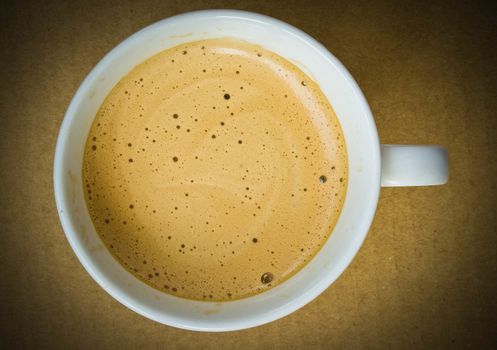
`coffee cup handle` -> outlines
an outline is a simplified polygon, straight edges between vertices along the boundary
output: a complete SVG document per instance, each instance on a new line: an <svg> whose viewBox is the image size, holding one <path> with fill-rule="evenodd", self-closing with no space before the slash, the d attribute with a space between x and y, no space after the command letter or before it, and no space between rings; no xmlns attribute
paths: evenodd
<svg viewBox="0 0 497 350"><path fill-rule="evenodd" d="M394 145L386 144L381 146L381 187L388 187L413 186L428 186L445 184L448 180L449 170L447 149L439 146L425 145Z"/></svg>

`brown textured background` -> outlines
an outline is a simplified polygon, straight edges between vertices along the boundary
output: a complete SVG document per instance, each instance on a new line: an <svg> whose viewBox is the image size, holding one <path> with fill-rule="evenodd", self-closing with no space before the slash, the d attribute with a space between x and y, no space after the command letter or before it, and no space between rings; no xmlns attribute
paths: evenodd
<svg viewBox="0 0 497 350"><path fill-rule="evenodd" d="M0 348L100 349L109 348L224 349L439 348L497 348L497 114L497 43L496 8L477 2L417 2L363 1L358 2L294 1L123 1L100 1L2 2L0 6L0 201ZM183 12L202 8L237 8L267 14L291 23L318 39L347 66L367 96L376 118L381 140L385 143L433 143L448 146L452 172L449 184L441 187L383 189L375 221L360 253L339 280L316 300L286 318L258 328L233 333L207 334L178 330L149 321L120 305L96 285L78 262L64 236L57 217L52 188L52 166L55 141L66 107L83 78L105 53L135 31L155 21Z"/></svg>

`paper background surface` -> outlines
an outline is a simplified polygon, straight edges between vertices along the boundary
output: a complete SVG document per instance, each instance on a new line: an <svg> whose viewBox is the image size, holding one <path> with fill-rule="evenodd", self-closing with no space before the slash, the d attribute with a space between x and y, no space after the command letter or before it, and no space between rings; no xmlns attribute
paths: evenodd
<svg viewBox="0 0 497 350"><path fill-rule="evenodd" d="M338 2L328 4L324 1L133 1L3 2L0 6L0 190L2 207L0 214L0 348L100 349L109 348L225 349L440 348L497 347L497 199L497 43L496 8L479 3L405 2ZM66 109L79 84L104 54L132 33L153 22L182 12L207 8L235 8L263 13L293 24L319 40L346 65L363 90L374 113L382 143L430 143L448 146L451 172L449 185L430 188L383 188L374 223L362 249L346 272L315 301L284 319L250 330L220 334L192 333L157 324L130 311L106 294L87 274L72 251L59 224L53 196L52 168L56 137Z"/></svg>

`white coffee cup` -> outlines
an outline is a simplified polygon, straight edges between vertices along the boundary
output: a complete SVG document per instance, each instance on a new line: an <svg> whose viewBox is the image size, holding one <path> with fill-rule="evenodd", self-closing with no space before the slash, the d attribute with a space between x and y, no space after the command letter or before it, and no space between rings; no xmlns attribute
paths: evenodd
<svg viewBox="0 0 497 350"><path fill-rule="evenodd" d="M54 187L58 213L68 240L83 266L99 285L118 301L138 313L158 322L180 328L202 331L224 331L244 329L276 320L298 309L315 298L334 282L349 264L359 249L368 231L374 215L379 195L380 186L401 186L436 185L446 183L448 176L447 150L436 146L380 145L372 113L361 91L345 67L318 42L298 29L276 19L248 12L228 10L210 10L187 13L169 18L149 26L126 39L103 58L84 80L72 100L63 121L57 143L54 166ZM116 83L135 66L158 52L185 42L221 37L233 37L263 46L293 62L317 82L335 110L342 127L347 147L349 166L348 188L342 213L329 239L316 256L299 272L290 279L268 291L246 299L223 302L206 302L189 300L162 293L142 282L124 269L105 248L94 228L85 204L82 180L82 165L85 143L93 120L104 99Z"/></svg>

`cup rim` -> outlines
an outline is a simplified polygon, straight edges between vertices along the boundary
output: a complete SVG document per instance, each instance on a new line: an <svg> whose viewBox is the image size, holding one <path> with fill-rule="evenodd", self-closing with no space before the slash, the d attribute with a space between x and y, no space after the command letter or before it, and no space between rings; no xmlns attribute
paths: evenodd
<svg viewBox="0 0 497 350"><path fill-rule="evenodd" d="M354 92L368 123L367 127L376 143L372 146L377 168L380 169L380 145L377 130L371 110L360 88L343 64L319 42L301 30L283 21L264 15L252 12L236 10L201 10L184 13L166 18L147 26L128 37L117 45L103 57L84 79L74 95L64 116L57 139L54 161L54 189L56 205L60 221L65 234L73 250L86 270L99 285L114 298L127 307L141 315L161 323L184 329L202 331L231 331L249 328L268 323L285 316L302 307L317 297L339 277L351 262L362 245L373 219L379 197L380 185L380 175L379 170L374 173L377 177L372 181L378 185L371 189L372 198L368 211L363 213L361 229L355 233L358 237L348 256L344 256L338 274L327 284L318 286L304 297L297 298L283 310L279 310L269 317L247 320L242 327L238 324L231 327L205 327L182 323L166 317L160 318L143 310L128 296L116 291L100 273L94 269L91 262L87 261L85 254L74 237L75 227L66 213L67 204L62 187L64 155L69 132L72 122L76 115L76 109L82 101L92 82L106 67L113 58L121 55L123 49L146 32L153 30L167 23L198 16L219 16L266 22L282 27L288 32L301 38L317 49L326 59L340 71L345 81L353 87Z"/></svg>

